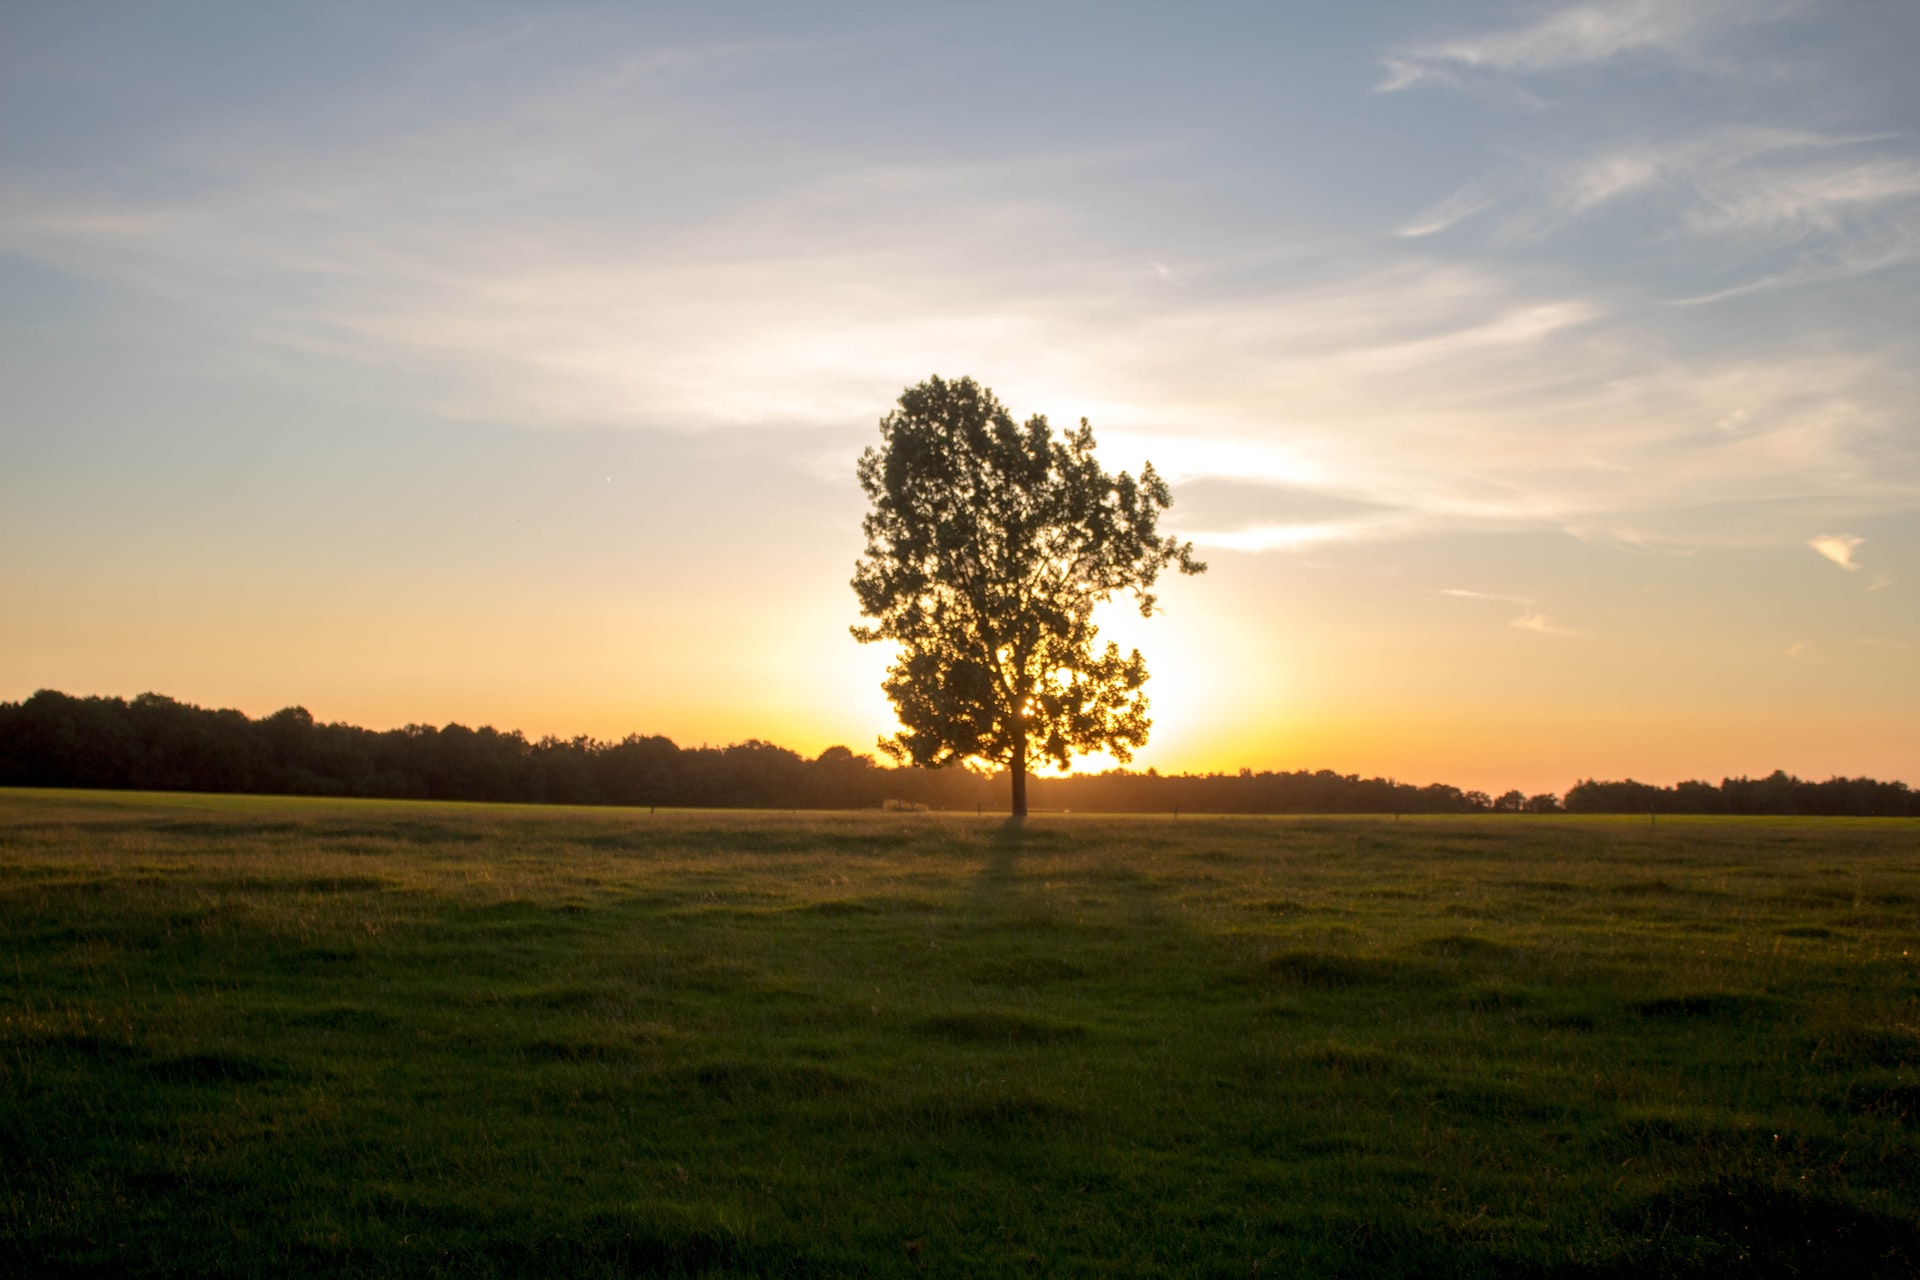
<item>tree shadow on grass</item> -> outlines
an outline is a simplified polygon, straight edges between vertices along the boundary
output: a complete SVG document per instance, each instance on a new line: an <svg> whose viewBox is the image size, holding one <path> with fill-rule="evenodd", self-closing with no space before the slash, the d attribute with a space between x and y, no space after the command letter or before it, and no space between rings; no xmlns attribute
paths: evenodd
<svg viewBox="0 0 1920 1280"><path fill-rule="evenodd" d="M997 910L1006 908L1016 894L1021 855L1030 842L1031 835L1025 819L1010 816L999 823L988 843L988 861L974 880L972 894L975 905Z"/></svg>

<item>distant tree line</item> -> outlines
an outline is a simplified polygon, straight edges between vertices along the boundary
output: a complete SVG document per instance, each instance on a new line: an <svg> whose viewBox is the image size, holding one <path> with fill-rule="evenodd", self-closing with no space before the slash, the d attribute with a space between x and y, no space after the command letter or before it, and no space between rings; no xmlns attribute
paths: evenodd
<svg viewBox="0 0 1920 1280"><path fill-rule="evenodd" d="M1903 782L1882 782L1871 779L1836 777L1820 782L1807 781L1778 770L1765 778L1727 778L1717 785L1702 781L1685 781L1671 787L1660 787L1631 780L1612 782L1581 780L1567 792L1563 803L1566 811L1576 813L1635 813L1841 816L1920 816L1920 795Z"/></svg>
<svg viewBox="0 0 1920 1280"><path fill-rule="evenodd" d="M549 803L742 807L873 807L911 791L917 803L956 805L974 779L962 773L932 773L909 781L844 748L830 748L814 760L757 739L724 747L681 748L666 737L633 735L617 742L549 737L538 740L488 727L414 725L385 731L317 722L304 708L292 707L255 720L236 710L208 710L148 692L135 698L73 697L44 689L19 704L0 703L0 783L12 785Z"/></svg>
<svg viewBox="0 0 1920 1280"><path fill-rule="evenodd" d="M1142 773L1121 770L1094 775L1041 778L1034 781L1035 803L1044 807L1098 812L1295 813L1392 813L1427 814L1520 811L1530 805L1537 811L1559 811L1557 798L1548 794L1529 798L1516 791L1496 799L1485 793L1438 783L1423 786L1332 771L1258 772L1242 768L1237 774L1161 775L1152 770Z"/></svg>
<svg viewBox="0 0 1920 1280"><path fill-rule="evenodd" d="M133 698L75 697L45 689L18 703L0 702L0 785L584 804L825 809L896 807L960 810L998 807L1005 781L967 770L883 766L840 745L811 758L757 739L722 747L681 747L665 737L632 735L614 743L585 737L528 739L517 731L419 725L384 731L317 722L304 708L292 707L255 720L236 710L209 710L150 693ZM1288 813L1387 813L1558 812L1564 805L1555 795L1502 795L1323 771L1177 775L1124 771L1031 779L1034 808L1101 812ZM1698 813L1920 816L1920 800L1904 783L1840 778L1814 784L1778 772L1767 778L1683 783L1668 789L1635 782L1580 782L1565 795L1564 810L1583 813Z"/></svg>

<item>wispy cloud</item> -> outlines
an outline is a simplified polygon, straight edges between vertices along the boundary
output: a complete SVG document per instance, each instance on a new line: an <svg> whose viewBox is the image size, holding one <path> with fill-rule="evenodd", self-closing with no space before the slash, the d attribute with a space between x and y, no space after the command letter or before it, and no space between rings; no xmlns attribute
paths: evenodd
<svg viewBox="0 0 1920 1280"><path fill-rule="evenodd" d="M1609 145L1573 158L1536 167L1522 179L1513 197L1534 207L1521 217L1535 219L1549 227L1636 195L1659 191L1680 199L1677 211L1682 228L1692 234L1790 240L1810 230L1838 228L1849 212L1910 198L1920 189L1920 166L1905 154L1873 152L1874 145L1901 141L1886 134L1837 134L1744 126L1707 129L1692 136Z"/></svg>
<svg viewBox="0 0 1920 1280"><path fill-rule="evenodd" d="M1180 535L1202 547L1242 552L1294 551L1331 543L1376 541L1407 536L1430 523L1411 513L1388 513L1380 515L1338 520L1276 524L1257 524L1234 530L1181 530Z"/></svg>
<svg viewBox="0 0 1920 1280"><path fill-rule="evenodd" d="M1528 609L1519 617L1513 620L1509 625L1515 628L1541 634L1564 635L1573 636L1581 633L1555 624L1544 615L1533 609Z"/></svg>
<svg viewBox="0 0 1920 1280"><path fill-rule="evenodd" d="M1396 232L1403 239L1434 235L1495 207L1500 213L1480 219L1484 240L1529 245L1599 218L1612 216L1629 265L1654 276L1699 278L1704 267L1714 285L1666 299L1674 305L1697 306L1792 286L1849 279L1920 261L1920 162L1907 138L1883 133L1829 133L1745 126L1710 128L1679 138L1607 144L1575 156L1518 165L1500 180L1471 183Z"/></svg>
<svg viewBox="0 0 1920 1280"><path fill-rule="evenodd" d="M711 430L800 424L812 431L865 431L903 385L936 372L978 375L1020 411L1091 417L1115 463L1150 458L1176 481L1218 477L1301 487L1374 507L1352 518L1255 511L1182 533L1218 548L1274 552L1451 530L1560 529L1671 546L1674 512L1745 503L1868 514L1920 502L1902 338L1818 345L1753 329L1689 345L1673 333L1686 314L1649 307L1604 264L1469 256L1443 229L1528 217L1554 228L1650 191L1685 200L1666 224L1688 260L1738 241L1802 253L1831 227L1896 226L1910 175L1886 138L1745 129L1547 163L1512 184L1469 184L1404 226L1400 239L1335 232L1284 253L1237 241L1210 258L1199 242L1143 252L1134 226L1107 222L1102 193L1138 184L1133 151L1018 152L940 163L832 149L798 159L777 147L739 149L735 121L710 119L678 80L689 67L753 67L754 51L730 49L628 60L494 103L452 124L394 113L370 134L317 140L217 139L171 164L203 180L150 189L0 181L0 248L113 283L195 333L198 350L288 352L378 374L383 391L448 417L532 425ZM1449 56L1461 65L1552 65L1550 24L1524 39ZM705 151L726 151L728 169L706 185L654 182L654 172L701 174ZM1602 5L1596 29L1566 48L1626 48Z"/></svg>
<svg viewBox="0 0 1920 1280"><path fill-rule="evenodd" d="M1483 71L1536 73L1604 62L1632 54L1688 55L1710 31L1727 25L1760 22L1777 16L1787 5L1733 0L1614 0L1610 3L1587 3L1563 7L1532 22L1520 26L1405 48L1386 57L1380 92L1400 91L1429 80L1452 84L1462 72Z"/></svg>
<svg viewBox="0 0 1920 1280"><path fill-rule="evenodd" d="M1423 212L1393 234L1401 238L1418 238L1432 235L1445 231L1488 207L1493 201L1475 184L1464 188L1445 200Z"/></svg>
<svg viewBox="0 0 1920 1280"><path fill-rule="evenodd" d="M1520 606L1520 613L1509 620L1508 625L1512 628L1545 635L1579 636L1580 632L1556 624L1537 608L1534 599L1504 594L1450 588L1441 590L1440 594L1459 599L1493 602Z"/></svg>
<svg viewBox="0 0 1920 1280"><path fill-rule="evenodd" d="M1858 550L1867 541L1863 537L1849 534L1829 534L1817 536L1807 544L1820 555L1848 572L1861 572L1865 567L1855 558ZM1872 575L1866 588L1868 592L1880 591L1892 586L1895 580L1893 575L1879 570Z"/></svg>
<svg viewBox="0 0 1920 1280"><path fill-rule="evenodd" d="M1073 210L1023 193L1039 160L1014 158L994 167L940 173L858 170L816 178L690 225L640 230L521 217L477 229L377 217L378 206L419 198L404 170L352 190L315 163L299 202L271 184L238 197L168 203L13 196L0 215L0 245L164 300L172 313L219 326L223 352L264 345L401 374L426 405L447 416L533 424L721 430L733 425L867 426L901 386L934 372L974 373L1021 411L1092 417L1108 454L1127 465L1148 457L1177 481L1213 476L1299 485L1405 512L1404 521L1260 521L1188 534L1221 547L1275 551L1450 527L1628 529L1659 539L1658 511L1779 493L1845 492L1861 511L1910 501L1920 485L1912 460L1875 442L1899 438L1883 356L1707 352L1677 363L1642 318L1615 317L1595 298L1545 292L1499 270L1422 258L1349 263L1248 293L1234 261L1192 263L1173 290L1121 252L1106 252ZM883 186L887 218L870 216Z"/></svg>
<svg viewBox="0 0 1920 1280"><path fill-rule="evenodd" d="M1848 139L1806 144L1821 149L1814 163L1766 166L1718 164L1695 172L1701 199L1686 211L1688 230L1703 236L1737 236L1762 241L1789 242L1813 232L1840 232L1855 218L1920 198L1920 162L1908 157L1855 159L1831 154L1831 149L1848 145Z"/></svg>
<svg viewBox="0 0 1920 1280"><path fill-rule="evenodd" d="M1494 601L1524 605L1530 605L1534 603L1531 599L1509 595L1476 591L1463 589L1446 588L1441 590L1440 594L1456 598L1478 600Z"/></svg>
<svg viewBox="0 0 1920 1280"><path fill-rule="evenodd" d="M1854 560L1855 551L1864 543L1865 539L1856 535L1831 534L1814 537L1808 545L1816 552L1848 572L1857 572L1863 567Z"/></svg>

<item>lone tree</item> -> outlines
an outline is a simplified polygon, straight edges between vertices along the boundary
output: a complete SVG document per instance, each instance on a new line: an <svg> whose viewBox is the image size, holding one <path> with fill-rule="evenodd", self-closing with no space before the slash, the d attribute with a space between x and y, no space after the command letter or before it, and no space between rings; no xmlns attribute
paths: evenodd
<svg viewBox="0 0 1920 1280"><path fill-rule="evenodd" d="M851 583L871 624L851 628L857 641L896 641L902 647L883 684L904 729L879 745L893 759L933 768L973 759L1009 768L1014 816L1025 817L1028 762L1044 758L1065 769L1072 754L1104 749L1123 762L1148 739L1147 670L1137 649L1124 657L1113 642L1096 652L1092 609L1121 591L1132 591L1143 616L1152 616L1156 576L1170 565L1189 575L1205 571L1188 544L1157 534L1157 518L1172 503L1167 485L1148 463L1137 479L1100 470L1089 424L1058 438L1042 415L1018 425L989 390L966 378L951 382L936 377L906 390L881 425L882 445L863 452L857 474L873 506L863 525L868 544Z"/></svg>

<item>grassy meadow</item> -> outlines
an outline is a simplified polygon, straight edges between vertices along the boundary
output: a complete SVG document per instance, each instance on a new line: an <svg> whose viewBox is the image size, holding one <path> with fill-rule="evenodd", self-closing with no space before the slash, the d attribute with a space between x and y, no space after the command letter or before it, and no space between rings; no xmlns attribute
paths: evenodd
<svg viewBox="0 0 1920 1280"><path fill-rule="evenodd" d="M1020 828L975 815L667 812L0 790L0 1268L14 1275L1772 1275L1920 1273L1920 824L1909 820L1474 818L1111 818L1042 814Z"/></svg>

